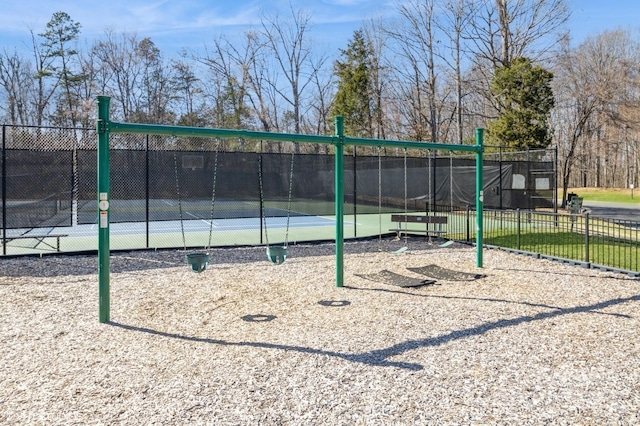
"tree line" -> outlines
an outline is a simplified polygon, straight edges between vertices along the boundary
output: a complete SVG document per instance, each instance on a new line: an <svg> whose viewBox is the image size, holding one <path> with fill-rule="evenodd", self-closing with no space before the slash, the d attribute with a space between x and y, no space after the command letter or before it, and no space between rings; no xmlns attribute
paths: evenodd
<svg viewBox="0 0 640 426"><path fill-rule="evenodd" d="M64 12L56 12L40 32L31 31L30 53L4 48L0 55L0 120L7 124L41 126L94 127L96 95L111 95L113 120L311 134L331 134L333 115L345 115L346 134L361 137L473 144L474 128L486 127L489 145L531 148L558 146L562 186L626 186L637 182L639 46L630 30L614 30L589 37L578 45L572 44L566 25L570 12L564 0L411 0L397 4L393 18L365 21L339 52L323 52L312 39L312 17L305 10L290 8L285 15L263 15L257 25L241 34L213 34L201 52L186 51L167 59L150 38L109 29L100 37L81 47L81 24Z"/></svg>

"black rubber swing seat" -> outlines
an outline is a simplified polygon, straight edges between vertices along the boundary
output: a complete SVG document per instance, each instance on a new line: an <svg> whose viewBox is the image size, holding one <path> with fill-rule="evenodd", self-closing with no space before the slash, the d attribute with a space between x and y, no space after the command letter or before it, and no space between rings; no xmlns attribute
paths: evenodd
<svg viewBox="0 0 640 426"><path fill-rule="evenodd" d="M266 249L267 256L271 262L277 265L282 264L286 260L287 254L287 247L281 246L271 246Z"/></svg>
<svg viewBox="0 0 640 426"><path fill-rule="evenodd" d="M195 253L190 253L186 255L186 260L187 264L191 266L193 271L199 273L205 270L208 264L210 258L208 253L197 252Z"/></svg>

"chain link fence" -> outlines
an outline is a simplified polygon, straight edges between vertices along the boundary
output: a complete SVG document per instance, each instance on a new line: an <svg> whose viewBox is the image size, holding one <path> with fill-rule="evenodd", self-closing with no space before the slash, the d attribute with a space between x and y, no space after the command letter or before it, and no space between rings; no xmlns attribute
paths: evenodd
<svg viewBox="0 0 640 426"><path fill-rule="evenodd" d="M329 240L334 239L334 157L327 146L269 141L249 141L230 139L115 134L110 137L111 156L110 173L111 197L112 249L117 250L245 245L255 245L284 240L298 241ZM94 129L8 126L2 127L1 185L2 191L2 243L4 255L60 251L69 252L92 251L97 248L97 207L96 194L97 136ZM380 151L355 148L345 159L345 238L366 237L388 232L390 213L448 211L474 205L475 164L473 159L458 155L413 149ZM487 153L485 160L485 207L490 208L553 208L555 204L555 161L553 151L529 152L500 151Z"/></svg>

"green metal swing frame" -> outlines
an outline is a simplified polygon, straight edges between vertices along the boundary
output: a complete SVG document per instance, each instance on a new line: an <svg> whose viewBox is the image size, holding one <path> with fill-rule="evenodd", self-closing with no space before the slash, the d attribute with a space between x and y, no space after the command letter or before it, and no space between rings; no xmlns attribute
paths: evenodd
<svg viewBox="0 0 640 426"><path fill-rule="evenodd" d="M335 134L330 136L293 134L207 128L131 123L111 121L109 111L111 98L107 96L97 96L98 112L96 127L98 138L97 172L98 188L98 268L99 290L99 322L105 323L110 321L110 155L109 137L111 133L185 136L211 138L243 138L247 140L277 140L286 142L325 144L334 146L335 162L335 206L336 228L335 232L336 258L335 287L343 287L344 283L344 146L371 146L445 150L475 153L476 165L476 266L481 268L483 261L483 128L476 128L476 145L459 145L428 142L383 140L348 137L344 135L344 119L340 116L335 117Z"/></svg>

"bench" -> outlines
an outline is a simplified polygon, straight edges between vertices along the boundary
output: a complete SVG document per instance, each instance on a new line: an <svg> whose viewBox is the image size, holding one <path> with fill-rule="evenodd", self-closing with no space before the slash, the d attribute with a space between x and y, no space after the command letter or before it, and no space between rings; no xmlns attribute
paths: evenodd
<svg viewBox="0 0 640 426"><path fill-rule="evenodd" d="M60 250L60 238L69 236L66 234L30 234L25 234L10 236L5 236L3 239L3 243L5 244L11 241L19 239L35 239L37 242L34 248L41 244L43 244L59 252ZM56 240L55 246L45 241L45 240L50 238L55 238Z"/></svg>
<svg viewBox="0 0 640 426"><path fill-rule="evenodd" d="M448 231L443 229L443 225L447 225L448 219L446 216L414 215L394 215L391 216L391 221L398 224L396 228L388 230L397 232L399 238L403 232L404 234L415 233L423 233L427 236L440 236ZM416 228L409 229L409 224L418 223L426 225L424 229L414 229Z"/></svg>

